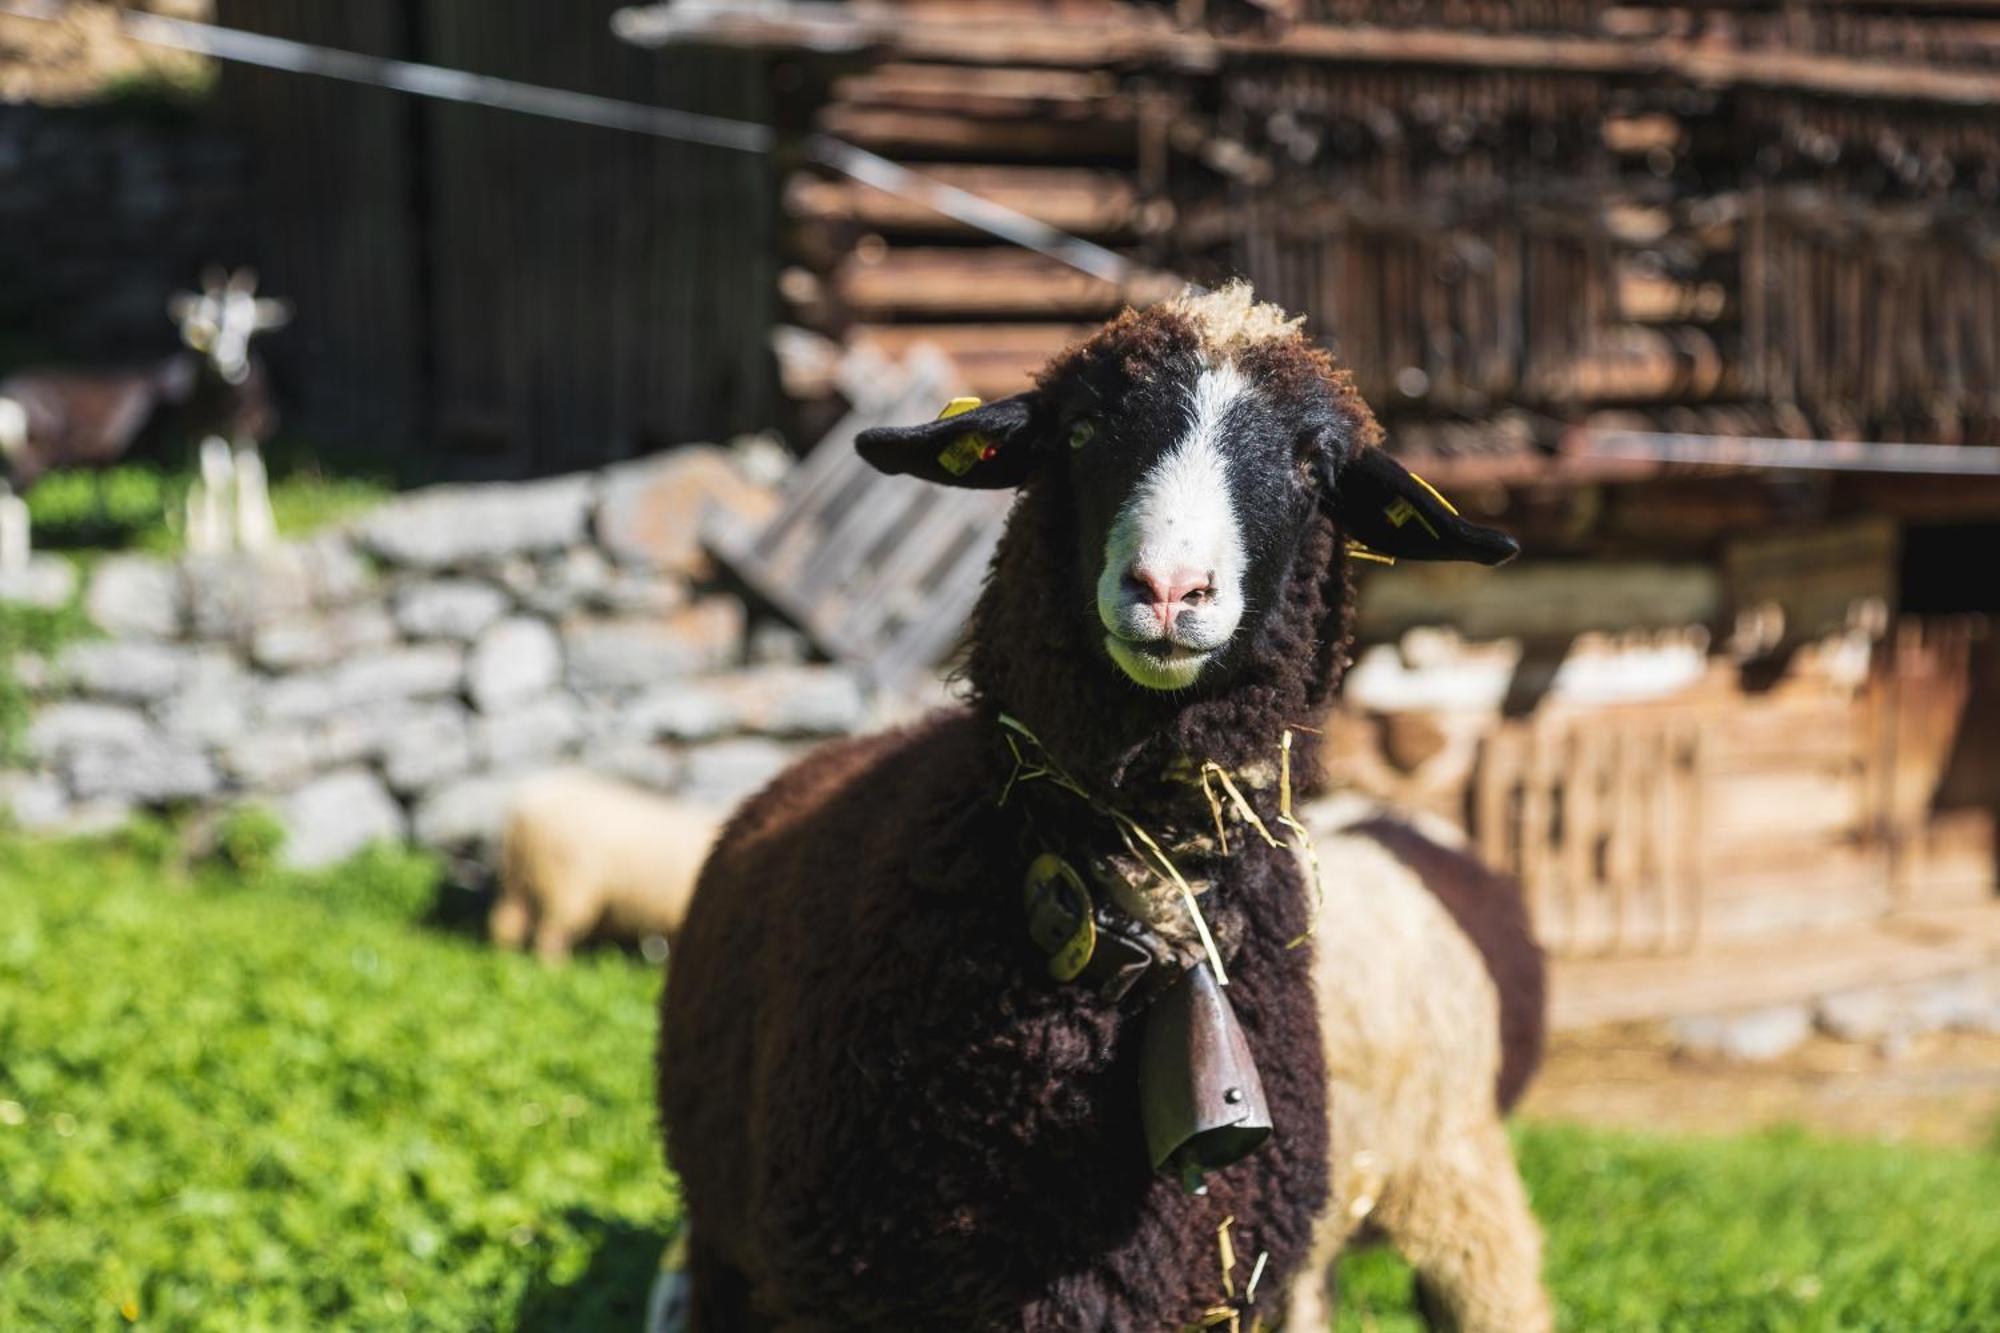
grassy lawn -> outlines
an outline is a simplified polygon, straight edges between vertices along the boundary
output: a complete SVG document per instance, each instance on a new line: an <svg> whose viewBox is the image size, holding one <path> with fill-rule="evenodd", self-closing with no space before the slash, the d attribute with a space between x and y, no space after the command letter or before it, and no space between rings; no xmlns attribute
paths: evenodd
<svg viewBox="0 0 2000 1333"><path fill-rule="evenodd" d="M275 873L254 828L225 831L219 863L189 871L157 828L82 848L0 837L0 1329L637 1329L639 1301L676 1209L657 1154L648 1086L657 973L619 956L600 955L555 972L418 921L434 888L427 861L385 852L309 879ZM1551 1276L1569 1330L1974 1330L2000 1327L2000 1155L1831 1143L1790 1135L1671 1142L1530 1124L1517 1137L1550 1238ZM1411 1330L1407 1274L1386 1254L1346 1262L1342 1329Z"/></svg>
<svg viewBox="0 0 2000 1333"><path fill-rule="evenodd" d="M27 496L38 548L90 551L107 548L175 554L183 550L186 495L196 476L191 469L164 470L150 463L128 463L100 471L57 471L40 480ZM364 511L391 494L391 484L376 475L346 475L321 470L306 451L280 443L271 453L270 500L280 536L294 539Z"/></svg>

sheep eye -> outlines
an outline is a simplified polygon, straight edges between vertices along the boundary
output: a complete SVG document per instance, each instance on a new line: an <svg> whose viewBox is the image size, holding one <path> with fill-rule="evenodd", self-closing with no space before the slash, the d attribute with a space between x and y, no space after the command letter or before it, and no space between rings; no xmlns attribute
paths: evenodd
<svg viewBox="0 0 2000 1333"><path fill-rule="evenodd" d="M1095 438L1097 428L1093 420L1084 417L1072 424L1068 437L1069 447L1073 450L1081 450Z"/></svg>

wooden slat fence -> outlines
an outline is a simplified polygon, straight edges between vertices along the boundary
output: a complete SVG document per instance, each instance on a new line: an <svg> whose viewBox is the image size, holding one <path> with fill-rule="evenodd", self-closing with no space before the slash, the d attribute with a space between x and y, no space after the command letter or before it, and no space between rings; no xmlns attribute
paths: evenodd
<svg viewBox="0 0 2000 1333"><path fill-rule="evenodd" d="M765 159L485 109L429 102L308 77L230 66L221 80L225 111L253 147L255 230L268 288L296 301L296 328L271 345L281 382L298 404L295 420L317 435L374 443L445 442L492 472L547 472L591 466L675 442L768 425L775 381L767 339L774 320L774 185ZM341 6L297 0L217 0L218 22L348 49L409 58L542 84L750 120L767 120L766 83L755 57L724 52L654 54L622 44L608 30L613 4L549 5L523 0L394 0Z"/></svg>
<svg viewBox="0 0 2000 1333"><path fill-rule="evenodd" d="M1856 691L1818 685L1756 694L1731 693L1584 712L1559 712L1501 724L1487 737L1471 783L1470 828L1482 858L1522 879L1543 945L1562 956L1687 952L1704 944L1869 919L1892 910L1963 900L1968 882L1991 893L1993 867L1976 861L1991 845L1991 816L1977 811L1938 811L1936 800L1962 729L1971 687L1970 663L1980 621L1902 622L1878 649L1868 682Z"/></svg>

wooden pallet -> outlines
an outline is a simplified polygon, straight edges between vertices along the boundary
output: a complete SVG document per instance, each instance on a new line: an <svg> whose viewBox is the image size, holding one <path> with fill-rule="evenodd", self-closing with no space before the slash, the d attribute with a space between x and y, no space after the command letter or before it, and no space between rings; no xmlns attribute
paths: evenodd
<svg viewBox="0 0 2000 1333"><path fill-rule="evenodd" d="M789 478L778 514L756 529L722 513L712 515L702 533L710 550L833 658L857 668L871 688L892 691L940 664L955 648L976 598L1012 499L1012 492L948 488L874 472L852 449L857 434L873 426L910 424L934 416L962 382L952 362L934 348L917 345L897 364L866 356L851 358L843 373L854 409L834 427Z"/></svg>

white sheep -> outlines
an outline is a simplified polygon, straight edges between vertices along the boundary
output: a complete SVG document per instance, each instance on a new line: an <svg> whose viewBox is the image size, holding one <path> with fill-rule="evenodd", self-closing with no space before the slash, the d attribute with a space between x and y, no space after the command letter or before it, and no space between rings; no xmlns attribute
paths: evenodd
<svg viewBox="0 0 2000 1333"><path fill-rule="evenodd" d="M530 778L515 793L502 836L499 895L488 921L494 943L513 949L530 943L544 961L564 960L578 941L593 934L622 939L675 938L693 891L695 880L727 812L714 807L672 799L579 769L558 769Z"/></svg>

